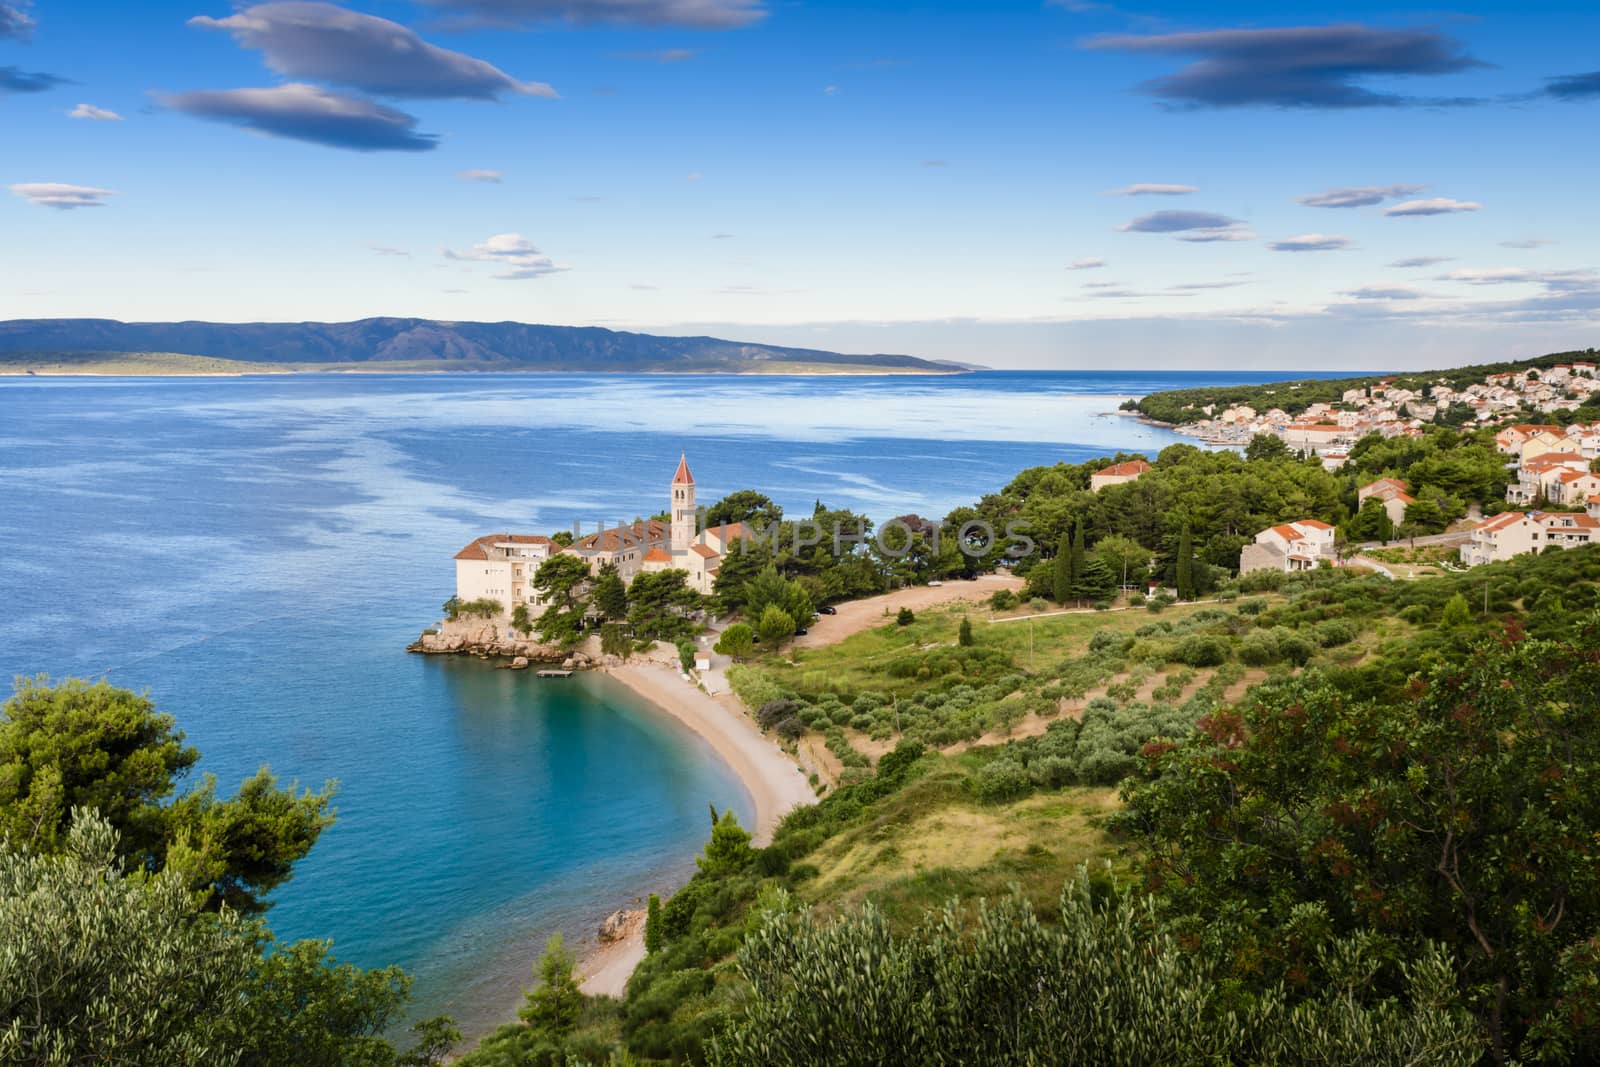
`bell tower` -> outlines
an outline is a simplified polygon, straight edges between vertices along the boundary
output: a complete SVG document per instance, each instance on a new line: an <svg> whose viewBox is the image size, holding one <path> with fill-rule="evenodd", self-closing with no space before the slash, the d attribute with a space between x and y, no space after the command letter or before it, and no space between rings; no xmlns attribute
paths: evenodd
<svg viewBox="0 0 1600 1067"><path fill-rule="evenodd" d="M671 484L671 524L668 551L673 552L686 552L695 541L698 533L695 483L686 461L686 455L682 455Z"/></svg>

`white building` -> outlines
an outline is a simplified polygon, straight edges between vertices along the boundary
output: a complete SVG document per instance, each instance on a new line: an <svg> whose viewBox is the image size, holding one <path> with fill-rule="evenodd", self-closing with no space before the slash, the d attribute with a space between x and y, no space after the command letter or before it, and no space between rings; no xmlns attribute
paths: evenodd
<svg viewBox="0 0 1600 1067"><path fill-rule="evenodd" d="M1534 516L1521 512L1506 512L1479 523L1472 531L1472 540L1460 547L1460 561L1470 567L1486 563L1503 561L1524 553L1540 551L1548 542L1544 528Z"/></svg>
<svg viewBox="0 0 1600 1067"><path fill-rule="evenodd" d="M553 543L548 536L500 533L477 538L455 555L456 579L456 597L463 602L491 599L499 601L508 616L519 603L531 609L542 605L532 583L539 566L552 554Z"/></svg>
<svg viewBox="0 0 1600 1067"><path fill-rule="evenodd" d="M1093 473L1090 479L1090 490L1096 492L1107 486L1127 483L1135 480L1152 469L1150 464L1142 460L1137 460L1112 465Z"/></svg>
<svg viewBox="0 0 1600 1067"><path fill-rule="evenodd" d="M1277 570L1285 573L1313 569L1325 562L1336 563L1335 528L1318 520L1307 519L1271 527L1257 534L1254 543L1245 546L1241 553L1240 575L1262 570Z"/></svg>

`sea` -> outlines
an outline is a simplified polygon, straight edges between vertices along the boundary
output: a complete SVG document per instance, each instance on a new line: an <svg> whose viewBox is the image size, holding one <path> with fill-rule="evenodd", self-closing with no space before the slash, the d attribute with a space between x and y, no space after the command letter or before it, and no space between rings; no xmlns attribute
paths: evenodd
<svg viewBox="0 0 1600 1067"><path fill-rule="evenodd" d="M544 680L472 660L404 652L453 592L453 553L479 534L593 528L662 511L680 452L687 455L702 503L751 487L804 514L818 501L885 519L909 513L938 516L1000 488L1021 468L1132 450L1152 456L1181 437L1115 412L1121 399L1163 389L1269 380L1262 372L980 372L938 377L801 377L347 374L201 378L0 377L0 675L102 678L149 694L204 755L184 790L209 773L224 796L262 765L302 788L337 781L337 820L275 896L267 919L280 939L331 939L333 955L365 967L400 964L415 977L413 1018L448 1011L473 1035L512 1019L544 940L558 931L581 948L606 914L687 880L716 806L752 823L752 801L701 739L604 676Z"/></svg>

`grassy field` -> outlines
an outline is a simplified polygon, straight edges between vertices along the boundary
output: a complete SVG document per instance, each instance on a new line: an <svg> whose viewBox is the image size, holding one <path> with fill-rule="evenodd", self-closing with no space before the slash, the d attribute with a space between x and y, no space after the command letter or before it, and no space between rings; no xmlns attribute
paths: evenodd
<svg viewBox="0 0 1600 1067"><path fill-rule="evenodd" d="M1118 844L1100 828L1101 818L1119 806L1115 788L1074 787L1005 805L985 804L973 800L967 784L972 761L949 757L873 810L868 820L837 835L807 858L820 872L804 884L800 894L825 914L848 910L870 900L897 926L908 929L950 899L999 898L1017 888L1046 920L1054 914L1062 885L1081 864L1099 865L1118 856Z"/></svg>

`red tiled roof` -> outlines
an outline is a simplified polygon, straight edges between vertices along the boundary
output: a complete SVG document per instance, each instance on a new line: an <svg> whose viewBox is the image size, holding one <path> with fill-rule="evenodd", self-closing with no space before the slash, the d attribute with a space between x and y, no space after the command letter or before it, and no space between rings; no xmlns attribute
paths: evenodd
<svg viewBox="0 0 1600 1067"><path fill-rule="evenodd" d="M694 480L686 463L686 454L681 454L679 464L672 480L672 485L694 485Z"/></svg>
<svg viewBox="0 0 1600 1067"><path fill-rule="evenodd" d="M1526 517L1523 512L1507 512L1493 517L1478 524L1474 529L1479 531L1494 532L1520 521Z"/></svg>
<svg viewBox="0 0 1600 1067"><path fill-rule="evenodd" d="M552 543L549 537L542 535L517 535L505 533L482 536L476 539L457 553L454 558L464 560L486 560L490 558L488 549L498 543L537 544L548 545Z"/></svg>
<svg viewBox="0 0 1600 1067"><path fill-rule="evenodd" d="M1316 529L1324 530L1333 529L1332 525L1313 519L1307 519L1303 520L1298 520L1294 525Z"/></svg>
<svg viewBox="0 0 1600 1067"><path fill-rule="evenodd" d="M1153 468L1149 463L1142 460L1135 460L1116 464L1096 471L1094 475L1125 476L1135 476L1149 471Z"/></svg>
<svg viewBox="0 0 1600 1067"><path fill-rule="evenodd" d="M572 546L572 550L591 552L614 552L624 547L662 540L666 535L666 524L655 518L643 522L637 522L627 527L613 527L584 537Z"/></svg>
<svg viewBox="0 0 1600 1067"><path fill-rule="evenodd" d="M1287 541L1292 542L1303 538L1303 534L1293 526L1285 524L1272 527L1271 530Z"/></svg>
<svg viewBox="0 0 1600 1067"><path fill-rule="evenodd" d="M1378 489L1385 486L1391 486L1402 491L1408 489L1408 484L1403 480L1392 478L1381 478L1365 486L1361 487L1360 492L1364 493Z"/></svg>
<svg viewBox="0 0 1600 1067"><path fill-rule="evenodd" d="M720 554L717 551L704 544L695 544L690 546L690 550L703 558L707 559L714 558Z"/></svg>
<svg viewBox="0 0 1600 1067"><path fill-rule="evenodd" d="M660 548L653 548L646 553L642 558L642 562L670 562L671 557L667 552Z"/></svg>

